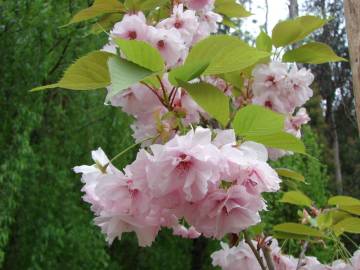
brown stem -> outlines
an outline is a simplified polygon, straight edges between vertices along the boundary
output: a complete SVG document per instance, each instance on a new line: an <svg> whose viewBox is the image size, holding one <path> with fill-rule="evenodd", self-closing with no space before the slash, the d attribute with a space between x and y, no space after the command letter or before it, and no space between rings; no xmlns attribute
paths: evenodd
<svg viewBox="0 0 360 270"><path fill-rule="evenodd" d="M305 241L302 247L302 249L301 253L299 257L298 263L296 269L297 270L299 270L302 265L302 261L305 257L305 254L308 247L309 242L307 241Z"/></svg>
<svg viewBox="0 0 360 270"><path fill-rule="evenodd" d="M167 108L167 106L164 102L163 98L159 95L155 89L148 84L142 81L140 83L144 85L155 94L161 103Z"/></svg>
<svg viewBox="0 0 360 270"><path fill-rule="evenodd" d="M273 265L273 260L271 255L271 251L270 247L266 246L264 246L263 248L262 246L262 250L267 264L269 270L275 270L274 263Z"/></svg>
<svg viewBox="0 0 360 270"><path fill-rule="evenodd" d="M246 231L243 232L245 241L249 246L254 254L262 270L267 270L267 268L264 263L263 260L263 259L260 255L258 250L254 246L250 237Z"/></svg>

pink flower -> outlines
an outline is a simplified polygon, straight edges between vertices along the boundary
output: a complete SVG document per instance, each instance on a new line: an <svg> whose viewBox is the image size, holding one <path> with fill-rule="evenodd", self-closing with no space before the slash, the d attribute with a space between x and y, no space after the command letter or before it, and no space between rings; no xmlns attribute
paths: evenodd
<svg viewBox="0 0 360 270"><path fill-rule="evenodd" d="M264 93L270 91L277 93L279 96L280 92L281 94L280 83L286 78L288 69L286 64L278 62L271 62L268 64L262 64L257 66L253 71L254 82L253 85L253 93L255 97L260 96Z"/></svg>
<svg viewBox="0 0 360 270"><path fill-rule="evenodd" d="M151 44L156 48L157 48L165 60L167 67L171 67L175 66L179 64L184 60L187 53L187 49L184 43L178 30L174 28L170 29L159 29L154 27L150 27L148 34L148 39Z"/></svg>
<svg viewBox="0 0 360 270"><path fill-rule="evenodd" d="M354 267L354 270L360 270L360 250L356 251L351 259L352 266Z"/></svg>
<svg viewBox="0 0 360 270"><path fill-rule="evenodd" d="M240 185L236 185L230 187L227 191L222 189L216 189L208 193L206 197L201 201L190 206L190 210L185 215L186 219L201 233L205 236L220 239L228 233L239 233L240 231L260 222L260 217L258 211L264 209L265 205L262 199L258 196L254 196L248 193L244 187Z"/></svg>
<svg viewBox="0 0 360 270"><path fill-rule="evenodd" d="M222 17L218 14L214 12L210 11L209 11L200 15L199 20L199 26L197 32L194 37L192 43L193 44L194 44L199 41L208 36L212 33L216 33L218 30L218 23L222 21Z"/></svg>
<svg viewBox="0 0 360 270"><path fill-rule="evenodd" d="M220 173L218 164L219 158L219 151L215 146L211 144L211 131L207 129L197 128L195 131L191 130L184 136L179 136L177 134L174 138L164 145L152 145L151 150L153 154L153 161L149 169L152 173L148 177L149 186L155 196L159 197L173 192L177 190L181 190L187 201L197 201L203 198L207 193L209 183L214 183L219 181Z"/></svg>
<svg viewBox="0 0 360 270"><path fill-rule="evenodd" d="M140 189L141 185L141 181L126 176L111 165L101 149L93 152L93 157L97 164L97 168L92 168L92 166L82 166L74 168L75 172L79 172L83 173L84 188L81 190L85 192L84 200L92 204L92 209L96 215L95 222L106 236L110 244L116 237L121 238L122 233L134 231L137 235L140 247L150 245L155 238L160 228L158 214L151 205L151 199L146 192L146 189Z"/></svg>
<svg viewBox="0 0 360 270"><path fill-rule="evenodd" d="M178 30L181 36L185 43L185 44L190 45L194 35L198 29L199 25L198 19L195 13L195 11L189 10L184 11L184 7L181 3L180 5L174 6L173 13L170 18L168 18L160 22L157 26L158 28L173 29L171 28Z"/></svg>
<svg viewBox="0 0 360 270"><path fill-rule="evenodd" d="M303 68L299 70L295 64L290 70L288 77L291 83L291 94L290 98L297 108L298 107L304 105L313 95L313 91L309 87L312 83L314 79L314 75L308 70L304 68Z"/></svg>
<svg viewBox="0 0 360 270"><path fill-rule="evenodd" d="M261 270L260 266L255 257L252 251L248 245L243 241L241 241L238 246L236 246L229 248L228 244L221 242L222 249L213 253L211 256L213 266L218 266L222 268L220 269L227 270L238 270L242 269L251 270ZM253 244L256 246L256 243Z"/></svg>
<svg viewBox="0 0 360 270"><path fill-rule="evenodd" d="M173 228L173 234L179 236L180 236L184 238L193 239L200 237L201 234L192 226L190 228L186 228L185 226L178 224L174 227Z"/></svg>
<svg viewBox="0 0 360 270"><path fill-rule="evenodd" d="M297 138L301 138L301 126L309 122L310 120L310 118L308 114L307 113L305 108L300 108L296 115L287 117L286 121L285 122L285 131L297 137Z"/></svg>
<svg viewBox="0 0 360 270"><path fill-rule="evenodd" d="M115 24L113 29L110 33L111 36L125 38L123 39L136 40L143 40L143 41L147 40L148 31L149 27L146 23L146 19L143 13L141 12L136 13L138 14L126 14L121 21Z"/></svg>
<svg viewBox="0 0 360 270"><path fill-rule="evenodd" d="M212 7L210 6L216 1L212 0L185 0L187 7L194 10L199 10Z"/></svg>

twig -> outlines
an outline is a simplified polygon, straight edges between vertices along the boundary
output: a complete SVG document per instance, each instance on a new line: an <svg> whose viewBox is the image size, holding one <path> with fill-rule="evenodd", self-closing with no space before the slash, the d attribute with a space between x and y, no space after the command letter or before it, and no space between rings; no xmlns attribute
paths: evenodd
<svg viewBox="0 0 360 270"><path fill-rule="evenodd" d="M302 265L302 261L305 257L305 254L307 250L309 242L307 241L305 241L302 247L302 250L299 257L298 262L296 269L297 270L299 270Z"/></svg>
<svg viewBox="0 0 360 270"><path fill-rule="evenodd" d="M245 231L243 232L245 241L249 246L254 254L262 270L267 270L267 268L264 263L263 260L263 259L260 255L258 251L253 244L251 239L247 232Z"/></svg>
<svg viewBox="0 0 360 270"><path fill-rule="evenodd" d="M264 246L263 248L262 246L262 250L267 264L269 270L275 270L274 263L273 265L273 260L271 255L271 251L270 247L266 246Z"/></svg>

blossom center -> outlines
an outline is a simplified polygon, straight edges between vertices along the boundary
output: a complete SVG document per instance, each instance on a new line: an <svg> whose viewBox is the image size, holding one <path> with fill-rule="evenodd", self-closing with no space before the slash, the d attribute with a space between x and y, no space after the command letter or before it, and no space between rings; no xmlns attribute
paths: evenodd
<svg viewBox="0 0 360 270"><path fill-rule="evenodd" d="M133 40L137 38L137 34L136 31L129 31L128 34L129 39Z"/></svg>
<svg viewBox="0 0 360 270"><path fill-rule="evenodd" d="M165 41L164 40L160 40L159 42L158 40L157 47L160 49L164 49L165 47Z"/></svg>

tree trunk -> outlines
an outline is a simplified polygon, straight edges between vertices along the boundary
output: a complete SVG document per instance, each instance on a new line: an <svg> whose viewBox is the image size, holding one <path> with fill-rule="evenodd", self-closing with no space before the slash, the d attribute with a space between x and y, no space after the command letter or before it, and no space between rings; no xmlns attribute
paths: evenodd
<svg viewBox="0 0 360 270"><path fill-rule="evenodd" d="M333 149L335 168L335 175L337 195L341 195L343 192L343 184L341 166L340 156L339 143L336 122L333 111L332 113L331 111L331 127L333 140L332 147L333 145Z"/></svg>
<svg viewBox="0 0 360 270"><path fill-rule="evenodd" d="M269 9L269 4L268 0L265 0L265 10L266 8L265 12L266 10L265 19L265 25L264 23L265 32L268 33L268 25Z"/></svg>
<svg viewBox="0 0 360 270"><path fill-rule="evenodd" d="M353 77L353 88L355 99L355 104L359 133L360 135L360 0L344 0L344 5L346 21L346 25L349 43L349 48L351 61L351 65Z"/></svg>
<svg viewBox="0 0 360 270"><path fill-rule="evenodd" d="M201 236L201 237L198 238L193 240L192 260L191 265L191 270L203 270L204 258L207 245L207 239Z"/></svg>
<svg viewBox="0 0 360 270"><path fill-rule="evenodd" d="M299 8L297 0L290 0L289 3L288 7L289 9L289 18L295 18L299 16Z"/></svg>

